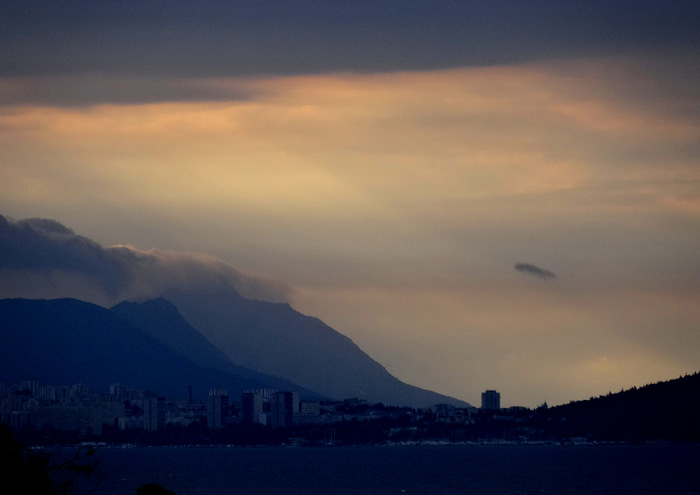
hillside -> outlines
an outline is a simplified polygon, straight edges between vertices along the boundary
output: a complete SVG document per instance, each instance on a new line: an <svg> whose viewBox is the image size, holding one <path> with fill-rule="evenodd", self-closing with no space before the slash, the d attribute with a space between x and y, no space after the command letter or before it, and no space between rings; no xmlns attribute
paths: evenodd
<svg viewBox="0 0 700 495"><path fill-rule="evenodd" d="M587 437L597 440L618 440L633 441L656 440L689 440L700 441L700 373L695 373L672 380L648 385L581 401L574 402L549 409L547 416L557 435L564 437Z"/></svg>
<svg viewBox="0 0 700 495"><path fill-rule="evenodd" d="M355 397L394 406L431 407L440 402L462 407L470 406L466 402L404 383L392 375L380 364L364 352L351 340L316 318L303 315L287 304L250 300L242 297L234 289L207 292L173 288L164 293L165 297L176 305L187 320L230 358L235 363L262 373L283 377L331 398L342 399Z"/></svg>
<svg viewBox="0 0 700 495"><path fill-rule="evenodd" d="M210 388L227 388L230 394L235 396L245 389L275 387L285 384L285 388L293 385L231 365L225 370L199 364L188 358L186 351L177 352L162 344L147 332L129 323L115 312L93 304L73 299L42 300L6 299L0 301L0 380L11 382L30 379L49 384L87 383L98 390L106 391L110 384L118 382L134 388L149 390L171 398L187 398L190 385L195 398L203 399ZM201 346L198 351L192 346L195 361L203 356ZM197 340L196 334L189 340Z"/></svg>
<svg viewBox="0 0 700 495"><path fill-rule="evenodd" d="M265 375L235 364L219 349L210 342L184 319L176 306L163 298L159 298L139 303L123 302L109 309L114 313L178 355L202 367L215 369L248 381L252 384L264 383L267 387L282 390L295 390L305 397L320 397L318 394L288 380L270 375ZM249 388L259 388L251 386Z"/></svg>
<svg viewBox="0 0 700 495"><path fill-rule="evenodd" d="M347 337L316 318L301 314L283 301L288 300L288 287L246 275L225 262L202 254L169 252L154 250L144 251L122 245L105 248L98 243L75 233L55 220L36 218L15 222L0 216L0 293L9 298L46 299L71 298L113 308L123 301L147 301L163 297L174 304L188 323L223 353L225 359L262 375L279 377L332 399L356 398L398 406L427 407L444 402L463 408L470 404L458 399L406 384L395 377ZM189 345L186 338L169 351L176 352ZM208 356L225 368L220 354L215 358L210 349ZM157 330L151 337L167 335Z"/></svg>

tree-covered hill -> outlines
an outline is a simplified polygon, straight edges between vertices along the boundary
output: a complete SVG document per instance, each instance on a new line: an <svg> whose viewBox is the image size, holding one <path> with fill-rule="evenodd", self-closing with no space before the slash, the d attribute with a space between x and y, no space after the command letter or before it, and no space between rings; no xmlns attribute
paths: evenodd
<svg viewBox="0 0 700 495"><path fill-rule="evenodd" d="M700 372L670 380L589 399L551 408L547 413L548 422L559 437L585 437L595 440L613 440L636 441L656 440L679 441L700 441Z"/></svg>

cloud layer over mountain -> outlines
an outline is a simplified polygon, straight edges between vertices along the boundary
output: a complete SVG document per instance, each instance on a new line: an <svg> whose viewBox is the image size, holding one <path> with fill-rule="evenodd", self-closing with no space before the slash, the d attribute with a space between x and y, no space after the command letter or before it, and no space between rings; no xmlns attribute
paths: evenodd
<svg viewBox="0 0 700 495"><path fill-rule="evenodd" d="M147 254L128 247L105 248L53 220L31 219L17 222L0 217L0 297L48 298L69 297L109 306L117 299L141 300L165 295L173 300L191 324L220 349L236 364L267 374L290 380L323 396L338 399L353 397L400 406L428 407L432 404L459 401L400 382L350 340L318 320L298 313L286 304L276 304L241 297L240 291L269 300L284 295L284 287L245 277L222 261L202 255L152 251ZM155 319L153 334L164 344L176 349L178 344L162 337L167 321L180 316L175 307L152 301L147 305L137 306L121 304L112 309L115 313L128 316L127 320L143 325L142 319ZM176 318L172 331L187 325Z"/></svg>
<svg viewBox="0 0 700 495"><path fill-rule="evenodd" d="M143 251L127 245L106 248L87 238L76 234L70 229L53 220L36 218L16 221L0 216L0 271L1 275L0 297L20 297L35 298L72 297L107 306L126 300L140 300L158 297L170 288L185 286L193 290L200 288L208 290L231 288L247 298L276 302L286 301L289 289L283 283L268 281L244 274L222 260L204 254L154 250Z"/></svg>

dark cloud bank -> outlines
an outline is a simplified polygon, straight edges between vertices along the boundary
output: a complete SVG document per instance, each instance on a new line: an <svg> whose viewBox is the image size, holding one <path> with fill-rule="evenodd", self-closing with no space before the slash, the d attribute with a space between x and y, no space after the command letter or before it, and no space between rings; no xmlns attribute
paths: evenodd
<svg viewBox="0 0 700 495"><path fill-rule="evenodd" d="M638 0L600 1L476 1L358 0L351 2L335 0L285 1L172 0L167 3L137 0L115 2L32 0L0 0L0 74L15 77L67 74L98 74L124 77L161 75L170 77L313 73L317 72L415 70L522 62L562 56L605 55L633 50L640 51L683 45L697 46L700 3L693 0L659 2Z"/></svg>
<svg viewBox="0 0 700 495"><path fill-rule="evenodd" d="M279 302L286 301L289 289L283 284L256 278L240 272L222 260L202 254L153 250L143 251L130 246L104 247L85 237L78 235L55 220L37 218L16 221L0 216L0 297L50 298L55 297L72 297L103 305L112 305L126 299L139 300L156 297L171 289L186 286L193 289L230 291L251 299Z"/></svg>
<svg viewBox="0 0 700 495"><path fill-rule="evenodd" d="M206 83L219 77L252 77L347 72L365 73L431 70L524 63L566 58L633 55L645 57L656 52L690 54L692 67L700 46L700 2L692 0L661 2L633 0L605 1L470 1L320 0L286 1L173 0L166 2L127 0L116 2L33 0L0 0L0 105L36 104L74 106L174 101L207 101L221 99L248 99L254 97L243 88L221 89Z"/></svg>

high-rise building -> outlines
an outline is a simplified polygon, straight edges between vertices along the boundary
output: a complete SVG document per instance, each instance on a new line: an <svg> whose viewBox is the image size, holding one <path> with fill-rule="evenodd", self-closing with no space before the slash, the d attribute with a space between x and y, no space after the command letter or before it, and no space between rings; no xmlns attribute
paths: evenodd
<svg viewBox="0 0 700 495"><path fill-rule="evenodd" d="M300 412L300 396L298 392L294 391L293 393L292 391L293 403L293 407L292 411L294 415Z"/></svg>
<svg viewBox="0 0 700 495"><path fill-rule="evenodd" d="M207 405L207 424L209 428L222 428L225 423L225 416L229 403L228 391L225 389L211 389L209 393Z"/></svg>
<svg viewBox="0 0 700 495"><path fill-rule="evenodd" d="M494 390L487 390L482 393L481 400L481 409L486 410L496 410L500 409L500 393Z"/></svg>
<svg viewBox="0 0 700 495"><path fill-rule="evenodd" d="M241 409L242 421L245 423L262 423L261 419L263 411L263 397L262 393L255 391L245 392L241 395Z"/></svg>
<svg viewBox="0 0 700 495"><path fill-rule="evenodd" d="M165 427L166 420L165 399L162 397L146 397L143 399L144 413L144 429L153 432L161 430Z"/></svg>
<svg viewBox="0 0 700 495"><path fill-rule="evenodd" d="M293 416L293 394L290 392L278 392L273 394L271 404L271 424L272 428L289 426L292 424Z"/></svg>

